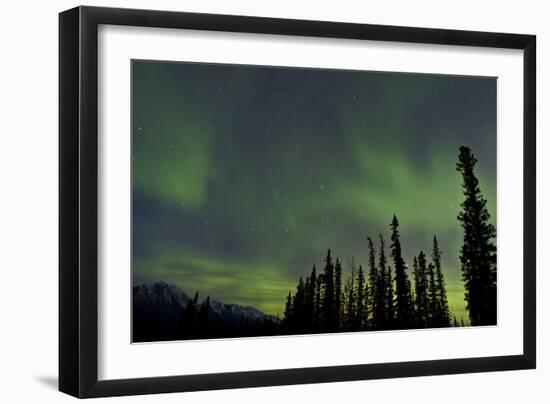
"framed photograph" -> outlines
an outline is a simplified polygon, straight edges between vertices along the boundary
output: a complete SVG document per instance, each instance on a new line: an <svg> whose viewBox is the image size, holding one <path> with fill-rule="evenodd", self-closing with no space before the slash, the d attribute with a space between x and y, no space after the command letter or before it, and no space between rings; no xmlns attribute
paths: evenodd
<svg viewBox="0 0 550 404"><path fill-rule="evenodd" d="M535 36L527 35L172 12L80 7L60 13L60 133L60 260L59 389L77 398L433 375L535 368L535 99Z"/></svg>

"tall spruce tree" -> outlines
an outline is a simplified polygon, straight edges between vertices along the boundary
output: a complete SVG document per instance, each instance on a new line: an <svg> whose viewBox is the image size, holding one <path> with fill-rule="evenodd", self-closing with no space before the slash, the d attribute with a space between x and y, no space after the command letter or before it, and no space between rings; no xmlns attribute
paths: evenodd
<svg viewBox="0 0 550 404"><path fill-rule="evenodd" d="M448 327L450 324L450 316L446 288L442 270L441 257L441 252L439 248L437 237L434 234L433 240L432 261L434 265L437 291L437 315L433 326L440 327Z"/></svg>
<svg viewBox="0 0 550 404"><path fill-rule="evenodd" d="M384 314L380 311L381 305L383 311L384 301L381 297L383 294L383 290L379 290L379 286L380 286L378 269L375 260L375 251L373 242L371 238L367 236L369 253L369 268L368 283L367 287L369 288L368 303L369 305L370 319L367 319L371 328L375 329L379 327L381 322L383 322L383 318Z"/></svg>
<svg viewBox="0 0 550 404"><path fill-rule="evenodd" d="M417 326L421 328L427 327L429 319L427 290L428 286L427 276L426 259L424 252L420 251L418 258L414 257L413 267L415 271L415 286L416 294L415 292L416 304L416 314Z"/></svg>
<svg viewBox="0 0 550 404"><path fill-rule="evenodd" d="M302 277L300 277L293 300L292 305L293 320L294 326L295 331L304 331L304 326L306 321L305 316L305 285Z"/></svg>
<svg viewBox="0 0 550 404"><path fill-rule="evenodd" d="M309 276L306 276L306 279L304 285L304 296L303 301L304 305L303 310L303 328L305 331L309 331L311 327L310 326L310 322L312 318L312 313L310 309L310 303L309 305L310 299L309 293L310 289L310 280Z"/></svg>
<svg viewBox="0 0 550 404"><path fill-rule="evenodd" d="M282 322L283 328L288 331L291 330L292 326L292 296L290 290L289 292L285 303L284 312L284 316Z"/></svg>
<svg viewBox="0 0 550 404"><path fill-rule="evenodd" d="M394 308L395 310L394 302L393 281L391 269L387 264L387 259L385 253L385 242L382 234L379 234L380 249L379 254L379 280L380 298L383 303L380 307L381 312L382 310L379 328L382 329L389 329L393 326L394 318Z"/></svg>
<svg viewBox="0 0 550 404"><path fill-rule="evenodd" d="M413 319L412 300L409 281L406 270L406 265L402 255L400 240L400 235L398 230L399 224L397 217L394 215L390 225L391 229L391 255L393 259L395 272L395 328L410 328L414 326Z"/></svg>
<svg viewBox="0 0 550 404"><path fill-rule="evenodd" d="M427 266L428 288L428 307L429 317L428 326L431 327L437 326L436 325L438 313L438 292L436 283L435 278L434 265L430 262Z"/></svg>
<svg viewBox="0 0 550 404"><path fill-rule="evenodd" d="M335 310L335 323L336 329L340 329L341 325L342 301L342 268L339 260L337 257L335 265L335 285L334 290L335 296L334 300Z"/></svg>
<svg viewBox="0 0 550 404"><path fill-rule="evenodd" d="M414 299L415 309L417 312L417 316L418 318L419 303L418 298L419 300L419 295L418 291L420 283L419 277L420 273L419 275L418 261L416 256L414 256L413 259L413 276L415 287L415 292Z"/></svg>
<svg viewBox="0 0 550 404"><path fill-rule="evenodd" d="M364 305L363 312L362 329L368 329L370 324L369 323L369 313L371 312L370 303L371 299L370 298L370 289L368 279L365 275L364 296Z"/></svg>
<svg viewBox="0 0 550 404"><path fill-rule="evenodd" d="M183 314L181 323L179 331L185 336L187 337L191 335L194 328L198 309L198 298L199 294L197 290L193 298L194 299L190 299L185 307Z"/></svg>
<svg viewBox="0 0 550 404"><path fill-rule="evenodd" d="M323 281L323 274L318 274L317 279L315 286L314 319L314 326L315 330L319 330L322 328L323 320L322 293Z"/></svg>
<svg viewBox="0 0 550 404"><path fill-rule="evenodd" d="M317 281L316 268L314 264L309 278L309 282L307 286L306 301L307 310L308 316L307 322L309 330L314 330L316 327L316 322L315 320L317 315L316 311L316 306L315 302L316 298L316 285Z"/></svg>
<svg viewBox="0 0 550 404"><path fill-rule="evenodd" d="M204 337L208 335L209 323L210 298L210 296L207 296L207 297L202 303L199 310L196 323L197 333L199 337Z"/></svg>
<svg viewBox="0 0 550 404"><path fill-rule="evenodd" d="M391 329L395 322L395 303L394 282L394 278L391 267L388 265L385 271L386 299L386 322L385 329Z"/></svg>
<svg viewBox="0 0 550 404"><path fill-rule="evenodd" d="M363 270L360 264L357 274L356 299L356 309L354 325L354 329L359 330L363 328L365 313L365 279Z"/></svg>
<svg viewBox="0 0 550 404"><path fill-rule="evenodd" d="M330 331L334 331L336 327L335 299L334 290L334 265L332 261L330 248L327 253L323 275L324 288L323 301L323 310L324 318L323 325L325 330Z"/></svg>
<svg viewBox="0 0 550 404"><path fill-rule="evenodd" d="M413 328L416 324L416 314L414 308L414 293L411 281L407 276L408 297L408 301L409 301L411 317L409 320L409 326Z"/></svg>
<svg viewBox="0 0 550 404"><path fill-rule="evenodd" d="M354 326L355 317L356 309L356 269L353 257L348 264L350 269L350 273L345 283L344 289L345 301L345 312L343 324L345 330L352 330Z"/></svg>
<svg viewBox="0 0 550 404"><path fill-rule="evenodd" d="M479 186L479 182L474 172L474 168L477 161L470 149L461 145L456 169L461 173L463 181L462 186L465 199L461 204L462 210L458 215L458 219L464 231L463 240L463 245L460 251L461 270L466 292L465 297L471 325L496 325L497 307L497 297L496 248L494 241L496 234L496 228L489 222L490 214L487 208L487 200L483 197Z"/></svg>

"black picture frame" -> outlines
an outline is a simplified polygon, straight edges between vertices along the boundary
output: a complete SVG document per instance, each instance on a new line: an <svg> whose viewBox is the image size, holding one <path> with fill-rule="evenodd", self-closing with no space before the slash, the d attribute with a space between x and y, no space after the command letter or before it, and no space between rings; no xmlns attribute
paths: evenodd
<svg viewBox="0 0 550 404"><path fill-rule="evenodd" d="M77 7L59 14L59 310L59 391L81 398L268 386L480 372L536 368L536 181L535 163L536 79L536 36L527 35L389 26L175 12L87 7ZM100 24L218 31L434 44L517 49L523 50L524 70L523 83L524 198L523 326L523 355L490 357L289 369L98 381L98 142L98 28Z"/></svg>

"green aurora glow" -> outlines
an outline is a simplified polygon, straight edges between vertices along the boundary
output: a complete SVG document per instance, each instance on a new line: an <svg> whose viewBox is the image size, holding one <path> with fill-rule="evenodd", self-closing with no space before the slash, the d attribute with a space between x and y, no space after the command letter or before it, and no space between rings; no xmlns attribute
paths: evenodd
<svg viewBox="0 0 550 404"><path fill-rule="evenodd" d="M222 301L254 306L266 312L281 315L287 291L294 290L298 277L308 275L314 262L319 269L328 247L346 264L350 258L366 267L368 253L365 236L384 235L389 246L389 223L394 212L399 218L405 259L409 265L420 249L429 254L434 233L440 240L450 305L457 318L467 320L458 257L463 233L456 218L462 200L461 179L455 168L459 145L469 145L478 159L477 174L495 224L496 210L496 79L491 78L199 64L133 61L133 121L133 271L136 276L174 283L190 294L196 290Z"/></svg>

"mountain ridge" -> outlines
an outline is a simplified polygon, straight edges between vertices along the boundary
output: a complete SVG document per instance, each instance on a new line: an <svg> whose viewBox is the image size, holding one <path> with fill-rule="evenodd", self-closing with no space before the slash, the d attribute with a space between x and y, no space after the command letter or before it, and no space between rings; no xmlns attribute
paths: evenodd
<svg viewBox="0 0 550 404"><path fill-rule="evenodd" d="M133 286L133 321L134 341L151 340L181 339L178 330L186 326L183 314L191 298L180 288L172 284L162 281L157 281L148 283L141 283ZM252 306L245 306L234 303L225 303L211 299L208 312L208 321L218 329L230 329L234 332L240 328L250 328L261 324L276 327L280 324L280 318L267 314ZM196 304L200 307L200 301Z"/></svg>

